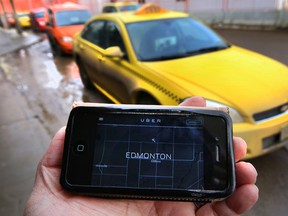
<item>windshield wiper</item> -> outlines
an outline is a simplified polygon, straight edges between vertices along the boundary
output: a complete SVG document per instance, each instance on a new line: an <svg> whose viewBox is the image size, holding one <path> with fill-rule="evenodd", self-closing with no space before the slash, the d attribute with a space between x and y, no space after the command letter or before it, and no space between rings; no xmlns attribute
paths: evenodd
<svg viewBox="0 0 288 216"><path fill-rule="evenodd" d="M230 45L226 45L228 46L220 46L208 47L196 50L191 51L184 53L175 55L159 56L150 58L142 59L142 61L155 61L168 60L180 58L186 57L194 55L206 53L211 52L222 50L230 47Z"/></svg>
<svg viewBox="0 0 288 216"><path fill-rule="evenodd" d="M180 58L184 57L188 57L187 56L186 54L178 54L176 55L171 55L163 56L159 56L152 58L148 58L141 60L144 61L155 61L168 60Z"/></svg>
<svg viewBox="0 0 288 216"><path fill-rule="evenodd" d="M78 22L71 22L70 25L82 25L86 22L80 21Z"/></svg>
<svg viewBox="0 0 288 216"><path fill-rule="evenodd" d="M203 48L200 49L187 52L187 54L192 55L194 55L199 54L212 52L221 50L226 49L230 47L230 45L226 45L228 46L215 46Z"/></svg>

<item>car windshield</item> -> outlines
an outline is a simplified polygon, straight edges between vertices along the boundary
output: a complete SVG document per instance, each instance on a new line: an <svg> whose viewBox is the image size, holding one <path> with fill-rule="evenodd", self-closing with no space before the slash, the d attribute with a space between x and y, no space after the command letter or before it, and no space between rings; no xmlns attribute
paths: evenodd
<svg viewBox="0 0 288 216"><path fill-rule="evenodd" d="M18 18L23 17L28 17L28 14L24 13L26 14L22 13L24 14L17 14L17 17L20 17Z"/></svg>
<svg viewBox="0 0 288 216"><path fill-rule="evenodd" d="M84 24L91 16L90 12L87 10L67 10L65 11L60 11L56 13L56 22L57 26L62 26L79 25Z"/></svg>
<svg viewBox="0 0 288 216"><path fill-rule="evenodd" d="M129 11L133 11L138 9L139 7L140 9L140 5L138 4L134 4L136 5L129 5L119 6L119 10L122 12Z"/></svg>
<svg viewBox="0 0 288 216"><path fill-rule="evenodd" d="M190 18L180 18L156 20L150 21L130 23L126 25L132 44L138 60L143 61L156 61L180 58L206 53L228 48L230 46L220 38L217 34L201 23L189 17Z"/></svg>
<svg viewBox="0 0 288 216"><path fill-rule="evenodd" d="M34 14L36 18L40 18L44 17L45 13L46 12L36 12L38 13L34 13Z"/></svg>

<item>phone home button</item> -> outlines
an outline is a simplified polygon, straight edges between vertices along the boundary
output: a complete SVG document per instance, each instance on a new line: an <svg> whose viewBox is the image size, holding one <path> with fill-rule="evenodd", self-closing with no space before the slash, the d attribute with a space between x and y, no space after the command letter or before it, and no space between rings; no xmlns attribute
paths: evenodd
<svg viewBox="0 0 288 216"><path fill-rule="evenodd" d="M74 152L78 154L82 154L86 152L87 150L87 145L86 144L82 142L77 142L79 143L75 143L74 148Z"/></svg>
<svg viewBox="0 0 288 216"><path fill-rule="evenodd" d="M83 152L85 150L85 146L82 144L78 144L77 146L77 150L76 148L77 152Z"/></svg>

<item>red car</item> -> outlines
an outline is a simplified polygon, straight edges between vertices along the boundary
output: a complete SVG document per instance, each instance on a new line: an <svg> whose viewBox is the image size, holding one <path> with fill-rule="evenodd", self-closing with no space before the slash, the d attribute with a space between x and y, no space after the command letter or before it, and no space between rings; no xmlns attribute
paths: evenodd
<svg viewBox="0 0 288 216"><path fill-rule="evenodd" d="M44 8L39 8L32 10L29 15L30 15L30 19L31 25L32 30L36 32L44 31L45 29L46 21L45 17L46 9Z"/></svg>
<svg viewBox="0 0 288 216"><path fill-rule="evenodd" d="M71 3L66 3L62 4L56 4L50 7L48 7L47 12L48 17L45 29L47 35L52 49L54 53L59 55L66 54L72 54L73 47L72 46L72 39L74 35L82 30L86 21L91 17L91 14L87 7L83 5Z"/></svg>

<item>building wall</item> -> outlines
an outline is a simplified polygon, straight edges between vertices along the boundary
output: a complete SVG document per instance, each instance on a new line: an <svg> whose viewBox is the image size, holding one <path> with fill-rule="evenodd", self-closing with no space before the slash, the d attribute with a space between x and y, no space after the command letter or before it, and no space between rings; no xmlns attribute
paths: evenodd
<svg viewBox="0 0 288 216"><path fill-rule="evenodd" d="M187 12L199 18L208 24L217 26L249 28L288 28L288 0L188 0L184 1L170 0L146 0L147 3L155 3L172 10L178 10L182 11Z"/></svg>
<svg viewBox="0 0 288 216"><path fill-rule="evenodd" d="M25 11L29 11L36 8L43 7L46 5L59 3L70 2L78 2L78 0L13 0L15 7L16 11L19 12ZM12 8L11 5L10 0L2 0L4 6L5 12L10 13L12 12ZM3 9L0 5L0 13L4 12L3 11Z"/></svg>
<svg viewBox="0 0 288 216"><path fill-rule="evenodd" d="M168 9L183 11L191 14L201 19L208 24L221 26L236 27L267 27L271 28L278 27L288 28L288 0L145 0L146 3L155 3ZM77 2L88 6L93 14L99 14L104 4L112 0L14 0L17 11L29 10L32 8L40 7L48 4L59 3L68 1ZM10 0L2 0L5 6L6 12L12 11L10 3ZM0 6L0 12L3 10Z"/></svg>

